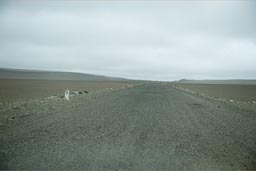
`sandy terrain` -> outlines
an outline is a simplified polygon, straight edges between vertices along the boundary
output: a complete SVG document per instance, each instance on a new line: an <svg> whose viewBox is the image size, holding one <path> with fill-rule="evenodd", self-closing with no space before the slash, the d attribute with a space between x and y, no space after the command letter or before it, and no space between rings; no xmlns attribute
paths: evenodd
<svg viewBox="0 0 256 171"><path fill-rule="evenodd" d="M221 80L189 80L183 79L179 81L173 81L176 83L180 83L184 84L182 83L189 84L219 84L224 85L222 84L227 85L256 85L256 80L252 79L237 79Z"/></svg>
<svg viewBox="0 0 256 171"><path fill-rule="evenodd" d="M255 101L256 103L256 85L241 85L229 84L231 85L223 84L197 84L183 83L185 84L179 83L174 83L175 86L194 91L198 93L204 94L217 98L230 99L238 101L247 102L251 102Z"/></svg>
<svg viewBox="0 0 256 171"><path fill-rule="evenodd" d="M237 104L226 101L221 101L179 90L165 84L151 83L118 90L103 90L73 97L69 102L59 98L39 100L14 105L1 105L0 110L0 169L23 170L132 170L256 170L256 104Z"/></svg>
<svg viewBox="0 0 256 171"><path fill-rule="evenodd" d="M79 81L75 80L73 81L69 80L65 81L57 80L35 80L9 79L0 79L0 103L11 102L21 101L47 97L52 96L59 95L63 95L65 90L85 91L86 90L90 92L106 88L120 88L124 86L131 85L135 84L135 82L121 81Z"/></svg>

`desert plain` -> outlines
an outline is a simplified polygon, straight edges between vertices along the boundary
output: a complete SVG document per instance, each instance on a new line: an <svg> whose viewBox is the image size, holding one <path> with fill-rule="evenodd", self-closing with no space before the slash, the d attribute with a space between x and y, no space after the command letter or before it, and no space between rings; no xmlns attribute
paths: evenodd
<svg viewBox="0 0 256 171"><path fill-rule="evenodd" d="M219 98L229 100L233 100L243 102L256 102L256 83L255 85L251 84L238 84L240 83L234 84L227 84L229 83L223 84L210 84L184 83L176 83L175 86L185 89L193 91L196 93L198 93L210 96L215 98Z"/></svg>
<svg viewBox="0 0 256 171"><path fill-rule="evenodd" d="M0 112L0 170L116 170L256 170L256 104L252 102L255 98L255 85L184 84L169 82L135 81L122 80L114 81L59 80L9 79L0 79L0 95L1 99ZM89 91L80 95L71 96L70 102L64 99L63 94L66 89L77 91Z"/></svg>
<svg viewBox="0 0 256 171"><path fill-rule="evenodd" d="M92 92L103 89L112 88L116 89L131 85L136 84L135 82L123 81L96 81L74 80L44 80L22 79L0 79L0 103L9 103L27 101L35 99L44 98L52 96L63 96L65 91L65 90L76 91L80 91L84 92L85 91Z"/></svg>

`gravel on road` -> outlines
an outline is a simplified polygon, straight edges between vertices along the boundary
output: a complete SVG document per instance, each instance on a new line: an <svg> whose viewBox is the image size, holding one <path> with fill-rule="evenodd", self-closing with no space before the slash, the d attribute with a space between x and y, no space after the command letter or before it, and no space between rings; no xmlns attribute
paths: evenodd
<svg viewBox="0 0 256 171"><path fill-rule="evenodd" d="M72 98L70 102L59 99L50 99L46 101L36 101L16 108L0 106L0 169L23 170L45 170L68 169L83 170L252 170L256 169L256 112L253 108L249 108L226 102L219 101L198 96L158 83L151 83L120 90L101 91Z"/></svg>

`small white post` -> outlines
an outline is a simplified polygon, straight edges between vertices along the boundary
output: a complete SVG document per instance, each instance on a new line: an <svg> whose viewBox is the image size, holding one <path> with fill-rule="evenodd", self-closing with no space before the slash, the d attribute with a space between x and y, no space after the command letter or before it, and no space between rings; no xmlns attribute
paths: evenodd
<svg viewBox="0 0 256 171"><path fill-rule="evenodd" d="M69 90L65 90L65 98L68 102L70 99L70 91Z"/></svg>

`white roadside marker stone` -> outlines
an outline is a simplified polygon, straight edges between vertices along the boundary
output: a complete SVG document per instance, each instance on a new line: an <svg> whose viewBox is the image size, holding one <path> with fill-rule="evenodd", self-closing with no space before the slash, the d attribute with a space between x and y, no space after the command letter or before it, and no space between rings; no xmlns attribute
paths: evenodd
<svg viewBox="0 0 256 171"><path fill-rule="evenodd" d="M70 99L70 91L68 90L65 91L65 96L64 96L67 101L71 100Z"/></svg>

